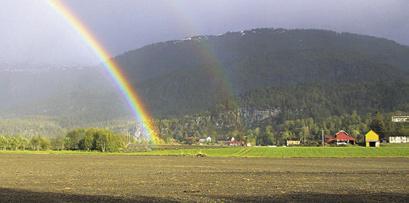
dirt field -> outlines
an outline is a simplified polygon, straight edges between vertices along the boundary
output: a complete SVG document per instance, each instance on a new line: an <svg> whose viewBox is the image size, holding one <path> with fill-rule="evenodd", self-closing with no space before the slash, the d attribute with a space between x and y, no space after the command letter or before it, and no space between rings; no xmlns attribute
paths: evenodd
<svg viewBox="0 0 409 203"><path fill-rule="evenodd" d="M211 201L236 202L260 201L323 202L371 202L375 201L392 202L402 202L409 201L409 158L300 158L278 159L252 158L208 158L167 156L163 157L147 156L110 156L88 155L31 155L1 154L0 159L0 202L23 202L27 201L44 202L95 202L174 201L194 201L207 202Z"/></svg>

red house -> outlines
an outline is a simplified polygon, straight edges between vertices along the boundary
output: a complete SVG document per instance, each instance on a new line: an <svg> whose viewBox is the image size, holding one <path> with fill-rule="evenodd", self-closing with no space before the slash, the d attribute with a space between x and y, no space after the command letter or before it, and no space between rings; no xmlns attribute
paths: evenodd
<svg viewBox="0 0 409 203"><path fill-rule="evenodd" d="M226 142L226 145L231 146L245 146L245 143L242 141L238 141L233 138L235 137L232 137L231 140Z"/></svg>
<svg viewBox="0 0 409 203"><path fill-rule="evenodd" d="M344 145L351 144L355 144L355 139L352 137L346 132L342 130L335 134L335 136L326 136L325 138L325 142L328 144Z"/></svg>

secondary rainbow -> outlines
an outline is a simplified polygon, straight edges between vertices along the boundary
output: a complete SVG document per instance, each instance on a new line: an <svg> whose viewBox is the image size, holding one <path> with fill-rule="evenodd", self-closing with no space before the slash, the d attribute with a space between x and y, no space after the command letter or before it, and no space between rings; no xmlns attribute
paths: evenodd
<svg viewBox="0 0 409 203"><path fill-rule="evenodd" d="M214 78L220 80L221 82L219 91L221 92L230 99L234 98L235 92L228 74L224 70L224 66L213 49L211 47L208 39L203 39L198 41L197 46L194 46L194 49L200 58L208 64L212 64L210 66L206 66L206 70L208 74ZM170 9L173 13L173 16L177 18L179 22L184 23L181 27L185 33L191 36L200 34L202 29L197 26L202 23L196 23L192 20L197 19L193 16L190 16L188 12L184 9L183 4L179 1L163 1ZM236 101L231 100L235 103ZM207 36L202 36L205 38Z"/></svg>
<svg viewBox="0 0 409 203"><path fill-rule="evenodd" d="M106 69L116 83L119 88L126 98L137 120L142 123L144 131L147 133L153 143L158 143L160 140L157 134L153 125L153 120L147 111L139 97L135 89L131 86L126 77L121 70L120 66L113 60L112 61L111 56L109 53L96 38L93 34L65 4L59 0L48 0L48 4L68 22L78 33L82 38L92 49L99 58L103 62Z"/></svg>

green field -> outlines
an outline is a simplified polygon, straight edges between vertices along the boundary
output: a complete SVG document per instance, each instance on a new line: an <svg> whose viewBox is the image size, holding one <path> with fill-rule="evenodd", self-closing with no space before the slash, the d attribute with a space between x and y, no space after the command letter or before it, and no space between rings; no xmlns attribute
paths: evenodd
<svg viewBox="0 0 409 203"><path fill-rule="evenodd" d="M190 148L172 149L154 150L146 152L120 153L122 152L114 153L109 153L74 151L38 151L40 152L32 151L4 151L0 152L4 154L78 154L102 155L100 154L109 155L124 155L147 156L191 156L202 155L212 157L255 157L278 158L318 158L323 157L333 158L340 157L338 158L357 157L409 157L409 147L406 145L393 145L389 146L377 148L353 147L234 147L212 148Z"/></svg>
<svg viewBox="0 0 409 203"><path fill-rule="evenodd" d="M403 143L393 144L387 143L389 144L381 144L381 147L389 147L400 148L405 147L409 148L409 143Z"/></svg>
<svg viewBox="0 0 409 203"><path fill-rule="evenodd" d="M137 153L139 155L194 155L203 154L212 157L269 157L273 158L312 157L380 157L409 157L409 147L372 148L356 147L230 147L226 148L204 149L189 149L169 150L165 150Z"/></svg>

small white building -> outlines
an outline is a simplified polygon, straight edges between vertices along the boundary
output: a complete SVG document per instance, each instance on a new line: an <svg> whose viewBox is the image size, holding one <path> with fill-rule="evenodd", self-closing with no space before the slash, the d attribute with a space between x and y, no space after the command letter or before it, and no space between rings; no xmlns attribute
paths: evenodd
<svg viewBox="0 0 409 203"><path fill-rule="evenodd" d="M209 135L207 138L203 138L199 139L199 143L209 143L213 140L212 139Z"/></svg>
<svg viewBox="0 0 409 203"><path fill-rule="evenodd" d="M409 143L409 136L390 136L389 139L389 143Z"/></svg>
<svg viewBox="0 0 409 203"><path fill-rule="evenodd" d="M296 146L301 144L300 140L287 140L286 143L287 146Z"/></svg>
<svg viewBox="0 0 409 203"><path fill-rule="evenodd" d="M206 139L207 144L208 143L212 142L212 139L209 135Z"/></svg>

